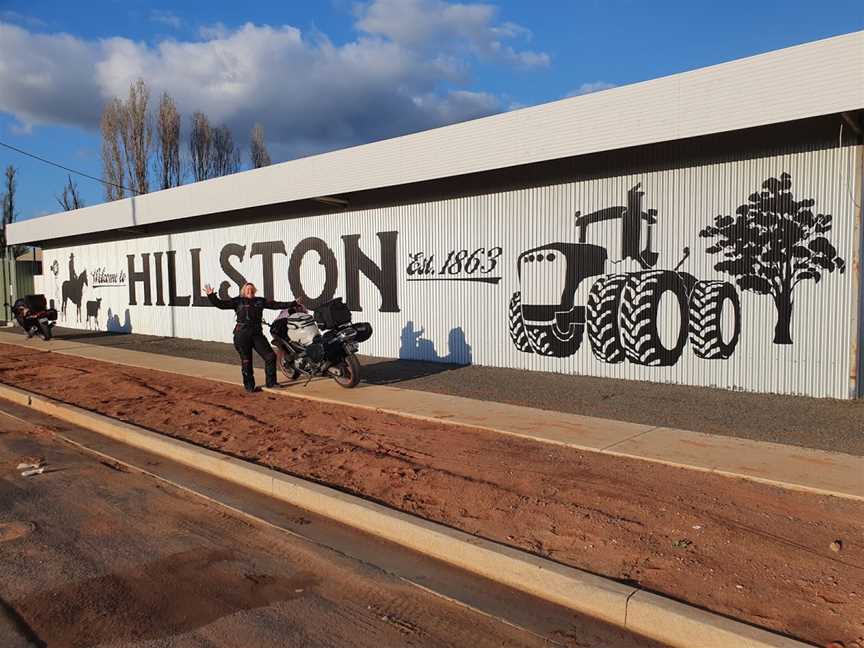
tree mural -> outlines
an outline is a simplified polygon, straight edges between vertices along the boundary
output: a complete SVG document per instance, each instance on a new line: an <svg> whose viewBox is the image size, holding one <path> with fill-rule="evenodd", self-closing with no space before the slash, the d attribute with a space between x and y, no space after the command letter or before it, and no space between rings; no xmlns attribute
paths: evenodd
<svg viewBox="0 0 864 648"><path fill-rule="evenodd" d="M779 179L772 177L762 182L762 191L750 195L747 203L737 208L735 216L716 216L713 225L705 227L700 233L701 237L718 239L715 243L706 249L707 254L722 254L724 258L713 267L717 270L733 276L741 289L772 297L777 311L774 339L774 344L792 344L791 329L794 290L801 282L809 280L819 283L825 273L845 272L845 263L826 235L831 229L832 215L813 213L814 199L796 201L791 190L791 175L784 172Z"/></svg>

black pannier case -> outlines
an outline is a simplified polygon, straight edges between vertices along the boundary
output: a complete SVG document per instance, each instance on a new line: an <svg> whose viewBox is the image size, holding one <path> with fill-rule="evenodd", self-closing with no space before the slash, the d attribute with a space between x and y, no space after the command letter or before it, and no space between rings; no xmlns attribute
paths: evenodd
<svg viewBox="0 0 864 648"><path fill-rule="evenodd" d="M45 296L41 294L35 294L33 295L26 295L23 299L28 309L39 312L47 310L47 304Z"/></svg>
<svg viewBox="0 0 864 648"><path fill-rule="evenodd" d="M353 326L357 333L355 340L356 342L360 343L364 342L370 338L372 334L372 328L371 324L364 322L353 324Z"/></svg>
<svg viewBox="0 0 864 648"><path fill-rule="evenodd" d="M321 328L328 329L332 329L351 322L351 312L344 303L341 298L337 298L316 308L314 314L316 322Z"/></svg>

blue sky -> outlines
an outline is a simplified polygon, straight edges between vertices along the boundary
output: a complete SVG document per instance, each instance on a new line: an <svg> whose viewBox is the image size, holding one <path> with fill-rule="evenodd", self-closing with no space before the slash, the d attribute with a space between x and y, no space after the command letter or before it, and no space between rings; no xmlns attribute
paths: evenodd
<svg viewBox="0 0 864 648"><path fill-rule="evenodd" d="M864 3L860 0L723 2L693 1L640 2L627 0L455 2L440 0L323 0L319 2L184 2L92 1L84 3L0 0L0 131L0 140L94 175L100 175L98 113L104 98L123 93L132 79L142 76L155 93L168 90L186 115L198 108L231 128L242 143L255 120L263 123L274 160L281 160L556 99L587 90L636 82L864 28ZM22 219L56 211L55 197L65 183L65 173L0 148L0 165L19 166L19 211ZM79 177L78 184L88 204L102 202L100 185Z"/></svg>

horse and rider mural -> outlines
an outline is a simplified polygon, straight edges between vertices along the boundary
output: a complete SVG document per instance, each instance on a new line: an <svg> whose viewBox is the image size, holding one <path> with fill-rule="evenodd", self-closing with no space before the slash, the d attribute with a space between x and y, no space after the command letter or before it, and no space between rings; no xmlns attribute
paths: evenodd
<svg viewBox="0 0 864 648"><path fill-rule="evenodd" d="M61 283L61 314L64 320L67 318L67 302L70 301L76 306L76 322L81 322L81 310L83 295L83 287L88 284L87 273L86 269L77 274L75 270L74 259L74 253L69 255L69 279Z"/></svg>

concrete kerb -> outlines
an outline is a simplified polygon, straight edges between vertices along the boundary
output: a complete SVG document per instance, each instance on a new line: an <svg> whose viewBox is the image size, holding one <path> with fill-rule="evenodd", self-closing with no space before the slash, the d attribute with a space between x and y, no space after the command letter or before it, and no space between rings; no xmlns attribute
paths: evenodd
<svg viewBox="0 0 864 648"><path fill-rule="evenodd" d="M322 485L285 474L14 387L0 384L0 397L130 445L173 460L265 494L510 587L572 610L595 617L673 646L700 646L704 648L725 648L732 645L748 648L803 648L806 644L593 574L569 567L362 499Z"/></svg>

